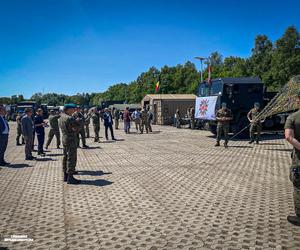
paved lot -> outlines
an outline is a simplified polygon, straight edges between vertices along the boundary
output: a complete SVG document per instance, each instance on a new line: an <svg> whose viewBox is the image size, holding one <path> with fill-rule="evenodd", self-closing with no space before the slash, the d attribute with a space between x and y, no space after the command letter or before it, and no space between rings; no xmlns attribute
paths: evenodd
<svg viewBox="0 0 300 250"><path fill-rule="evenodd" d="M112 143L95 143L88 139L88 143L92 148L78 151L78 168L81 172L79 177L84 183L78 186L67 185L62 182L62 172L61 167L62 151L54 148L54 141L47 156L35 162L24 162L23 146L16 147L14 135L15 128L13 124L6 159L14 164L10 167L3 167L0 171L0 246L10 249L240 249L300 249L300 229L287 223L286 216L293 211L292 187L288 179L290 148L283 139L269 139L258 145L249 146L246 141L231 142L228 149L214 147L215 142L208 131L179 130L171 127L154 127L155 133L146 135L133 134L125 135L122 130L116 132L117 138L125 140ZM4 242L12 235L26 235L34 241L18 242Z"/></svg>

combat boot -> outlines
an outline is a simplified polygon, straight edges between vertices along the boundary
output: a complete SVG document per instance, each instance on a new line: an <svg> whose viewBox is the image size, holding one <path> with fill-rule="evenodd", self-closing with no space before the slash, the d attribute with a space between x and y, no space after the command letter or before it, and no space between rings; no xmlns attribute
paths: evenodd
<svg viewBox="0 0 300 250"><path fill-rule="evenodd" d="M248 142L250 143L248 144L252 144L254 141L254 140L252 140Z"/></svg>
<svg viewBox="0 0 300 250"><path fill-rule="evenodd" d="M228 148L228 142L224 142L224 147L227 148Z"/></svg>
<svg viewBox="0 0 300 250"><path fill-rule="evenodd" d="M16 143L16 147L17 146L23 145L21 144L17 141Z"/></svg>
<svg viewBox="0 0 300 250"><path fill-rule="evenodd" d="M215 145L215 147L216 147L220 146L220 142L217 141Z"/></svg>
<svg viewBox="0 0 300 250"><path fill-rule="evenodd" d="M72 176L74 175L70 173L68 173L67 182L67 184L80 184L81 182L81 180L76 179Z"/></svg>
<svg viewBox="0 0 300 250"><path fill-rule="evenodd" d="M287 216L288 223L289 222L292 224L296 226L300 226L300 217L296 215L297 216L288 215L290 216Z"/></svg>
<svg viewBox="0 0 300 250"><path fill-rule="evenodd" d="M68 178L68 173L64 172L63 175L64 173L64 182L67 182Z"/></svg>
<svg viewBox="0 0 300 250"><path fill-rule="evenodd" d="M256 140L256 144L259 144L259 140Z"/></svg>

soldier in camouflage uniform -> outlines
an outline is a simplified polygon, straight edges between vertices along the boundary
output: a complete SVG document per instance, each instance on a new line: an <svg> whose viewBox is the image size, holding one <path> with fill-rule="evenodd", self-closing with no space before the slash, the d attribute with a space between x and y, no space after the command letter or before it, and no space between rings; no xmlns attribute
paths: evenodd
<svg viewBox="0 0 300 250"><path fill-rule="evenodd" d="M115 129L119 129L119 125L120 113L118 109L116 108L115 107L114 113L114 117Z"/></svg>
<svg viewBox="0 0 300 250"><path fill-rule="evenodd" d="M24 144L25 144L24 137L22 135L22 129L21 120L22 116L21 112L19 112L16 118L17 126L17 130L16 145L18 146ZM22 143L20 143L20 136L22 140Z"/></svg>
<svg viewBox="0 0 300 250"><path fill-rule="evenodd" d="M82 143L82 147L84 148L88 148L88 146L86 144L85 135L85 131L84 127L85 123L85 119L84 116L79 107L77 107L76 110L73 115L74 117L78 122L80 126L80 128L76 136L77 138L77 146L79 147L80 143L80 139L81 137ZM79 136L80 134L80 137Z"/></svg>
<svg viewBox="0 0 300 250"><path fill-rule="evenodd" d="M86 138L89 138L90 136L89 128L90 122L90 112L89 114L88 109L84 109L84 114L85 124L85 128Z"/></svg>
<svg viewBox="0 0 300 250"><path fill-rule="evenodd" d="M220 146L220 143L222 132L224 133L225 142L224 143L224 147L227 148L228 146L228 135L230 127L230 122L233 118L231 110L227 108L227 104L226 103L222 103L222 108L218 110L216 114L217 126L217 141L215 146Z"/></svg>
<svg viewBox="0 0 300 250"><path fill-rule="evenodd" d="M98 113L96 108L95 107L92 111L92 113L91 117L94 130L95 138L94 137L94 142L100 142L99 138L100 126L100 117L99 113Z"/></svg>
<svg viewBox="0 0 300 250"><path fill-rule="evenodd" d="M153 119L153 114L150 110L150 107L148 107L147 110L147 123L149 132L152 132L152 128L151 124Z"/></svg>
<svg viewBox="0 0 300 250"><path fill-rule="evenodd" d="M293 146L292 159L292 164L290 168L290 180L292 181L294 189L293 196L294 198L295 216L290 215L286 218L289 222L295 225L300 226L300 109L298 111L290 115L287 119L285 125L285 137L288 142ZM298 94L298 101L300 105L300 91Z"/></svg>
<svg viewBox="0 0 300 250"><path fill-rule="evenodd" d="M52 110L50 111L49 122L50 128L48 136L48 139L45 147L47 150L55 134L56 139L56 143L58 150L60 147L60 132L58 122L59 117L60 119L60 115L56 114L54 110Z"/></svg>
<svg viewBox="0 0 300 250"><path fill-rule="evenodd" d="M61 130L62 134L63 152L64 156L63 157L63 165L64 181L70 184L79 184L81 181L73 177L76 171L75 169L77 161L77 142L76 137L79 130L81 129L79 123L75 120L74 116L72 116L75 111L76 105L72 104L66 104L64 107L64 111L61 115L59 122L59 126Z"/></svg>
<svg viewBox="0 0 300 250"><path fill-rule="evenodd" d="M144 131L144 127L146 130L147 135L149 131L148 120L148 114L146 110L144 109L142 109L141 116L141 133L142 135Z"/></svg>
<svg viewBox="0 0 300 250"><path fill-rule="evenodd" d="M259 144L260 135L262 128L261 121L255 121L255 119L258 115L260 111L260 105L259 103L255 103L253 108L248 112L247 117L251 124L250 127L250 140L249 144L253 143L255 140L257 145L258 144ZM256 138L255 137L255 132L257 133Z"/></svg>

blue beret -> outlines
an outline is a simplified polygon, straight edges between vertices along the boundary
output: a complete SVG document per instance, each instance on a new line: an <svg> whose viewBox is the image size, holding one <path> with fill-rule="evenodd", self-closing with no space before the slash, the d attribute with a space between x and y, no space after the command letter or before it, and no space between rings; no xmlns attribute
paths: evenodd
<svg viewBox="0 0 300 250"><path fill-rule="evenodd" d="M75 104L69 103L70 104L65 104L64 107L64 109L73 109L77 107Z"/></svg>

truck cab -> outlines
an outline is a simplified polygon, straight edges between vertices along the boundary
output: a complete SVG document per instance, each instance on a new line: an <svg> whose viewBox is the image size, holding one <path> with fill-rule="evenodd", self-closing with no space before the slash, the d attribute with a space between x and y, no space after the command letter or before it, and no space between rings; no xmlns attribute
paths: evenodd
<svg viewBox="0 0 300 250"><path fill-rule="evenodd" d="M204 82L199 84L198 93L198 97L218 96L215 108L216 111L221 107L221 103L226 102L228 108L232 110L233 116L233 120L231 123L231 132L235 133L246 127L249 123L247 118L247 114L254 104L256 102L260 103L262 109L263 108L264 102L264 85L259 77L245 77L233 78L220 78L214 79L209 83ZM217 122L212 120L213 121L208 121L209 129L214 133L216 133L216 128ZM245 131L242 136L245 137L248 135L248 131Z"/></svg>

